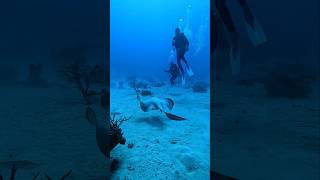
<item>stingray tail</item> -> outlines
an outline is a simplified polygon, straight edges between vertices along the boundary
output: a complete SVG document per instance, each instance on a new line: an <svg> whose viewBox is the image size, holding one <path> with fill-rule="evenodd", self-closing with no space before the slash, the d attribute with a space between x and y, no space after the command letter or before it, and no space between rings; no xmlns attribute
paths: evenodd
<svg viewBox="0 0 320 180"><path fill-rule="evenodd" d="M169 119L179 121L186 120L186 118L180 117L176 115L168 113L165 113L166 115Z"/></svg>

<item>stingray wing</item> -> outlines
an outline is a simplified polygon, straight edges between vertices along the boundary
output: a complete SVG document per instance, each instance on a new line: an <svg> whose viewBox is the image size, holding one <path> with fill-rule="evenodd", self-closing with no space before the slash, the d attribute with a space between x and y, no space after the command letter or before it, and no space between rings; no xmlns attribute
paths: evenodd
<svg viewBox="0 0 320 180"><path fill-rule="evenodd" d="M163 112L170 112L173 108L174 103L172 99L168 98L163 98L165 99L159 99L156 103L157 107Z"/></svg>
<svg viewBox="0 0 320 180"><path fill-rule="evenodd" d="M172 99L168 98L164 98L167 103L167 105L168 109L172 110L174 105L174 101Z"/></svg>
<svg viewBox="0 0 320 180"><path fill-rule="evenodd" d="M182 117L169 113L165 113L166 115L169 119L179 121L185 120L187 119Z"/></svg>

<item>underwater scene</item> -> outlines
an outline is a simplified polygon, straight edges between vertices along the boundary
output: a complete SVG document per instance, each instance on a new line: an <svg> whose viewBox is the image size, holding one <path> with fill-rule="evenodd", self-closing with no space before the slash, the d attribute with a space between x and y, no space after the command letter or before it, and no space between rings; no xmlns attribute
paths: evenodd
<svg viewBox="0 0 320 180"><path fill-rule="evenodd" d="M212 113L211 126L211 168L214 172L213 177L217 179L226 177L243 180L316 180L320 178L320 135L319 78L320 74L319 67L319 1L308 0L303 2L295 0L289 1L285 0L281 1L271 0L266 1L226 0L212 0L211 5L211 57L212 67L211 71L212 85L211 109Z"/></svg>
<svg viewBox="0 0 320 180"><path fill-rule="evenodd" d="M29 1L18 0L1 3L0 10L1 14L0 20L3 27L0 31L0 129L0 179L24 180L57 179L76 180L109 179L109 166L106 155L100 152L99 145L108 145L108 129L96 128L97 122L108 121L104 114L107 102L106 94L107 84L107 50L109 45L106 25L108 20L108 9L106 1L66 1L62 0L50 1L35 0Z"/></svg>
<svg viewBox="0 0 320 180"><path fill-rule="evenodd" d="M188 179L192 180L209 179L209 175L217 180L284 180L318 180L320 176L320 132L319 33L319 2L314 0L301 1L295 0L248 1L244 0L181 0L47 0L16 0L0 2L0 180L59 179L63 180L150 179Z"/></svg>
<svg viewBox="0 0 320 180"><path fill-rule="evenodd" d="M117 160L117 168L112 173L111 179L210 179L210 69L209 32L210 34L209 0L200 1L190 0L179 0L175 1L167 0L158 1L142 0L110 0L110 112L117 117L126 119L120 126L127 142L123 145L119 145L112 150L111 157Z"/></svg>

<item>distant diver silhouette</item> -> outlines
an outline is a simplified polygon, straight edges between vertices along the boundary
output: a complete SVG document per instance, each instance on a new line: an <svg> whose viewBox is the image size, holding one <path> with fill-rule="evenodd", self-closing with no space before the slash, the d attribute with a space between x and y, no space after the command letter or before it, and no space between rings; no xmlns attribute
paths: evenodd
<svg viewBox="0 0 320 180"><path fill-rule="evenodd" d="M177 63L179 67L181 73L182 81L183 86L185 83L185 79L184 72L183 68L181 64L181 60L185 63L188 75L191 76L193 75L192 69L190 67L187 61L186 62L185 53L188 51L189 47L189 42L186 36L180 30L180 28L176 28L175 31L175 36L173 39L172 43L173 49L177 50L176 51L177 59Z"/></svg>
<svg viewBox="0 0 320 180"><path fill-rule="evenodd" d="M211 34L210 38L212 43L211 46L211 55L215 52L218 46L218 41L220 34L222 22L226 28L230 35L230 42L231 46L230 51L230 63L232 74L236 75L240 74L240 55L239 34L237 31L228 8L226 5L226 0L214 0L213 6L210 13L211 19L210 17L211 29ZM250 39L254 46L257 46L267 41L267 39L263 30L256 18L253 15L248 5L246 0L237 0L243 11L245 19L245 23L248 35Z"/></svg>
<svg viewBox="0 0 320 180"><path fill-rule="evenodd" d="M178 68L176 64L172 62L170 64L170 69L165 71L166 72L167 72L171 75L170 80L170 84L173 86L175 83L176 78L180 75L179 69Z"/></svg>

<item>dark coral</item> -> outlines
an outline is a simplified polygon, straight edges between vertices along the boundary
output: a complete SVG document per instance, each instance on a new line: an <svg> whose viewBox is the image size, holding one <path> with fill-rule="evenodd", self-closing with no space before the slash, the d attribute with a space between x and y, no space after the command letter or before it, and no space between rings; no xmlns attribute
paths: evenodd
<svg viewBox="0 0 320 180"><path fill-rule="evenodd" d="M126 141L127 140L123 137L123 133L121 128L120 127L121 124L125 121L129 120L131 117L128 118L124 117L119 118L115 119L116 115L114 114L112 118L110 116L110 120L111 138L111 145L110 152L117 144L121 144L124 145Z"/></svg>
<svg viewBox="0 0 320 180"><path fill-rule="evenodd" d="M96 66L93 67L88 65L83 65L79 63L76 62L65 66L60 72L61 76L67 81L73 85L75 85L79 90L87 105L92 104L91 100L90 102L90 97L96 95L100 94L92 90L90 90L90 87L93 82L93 80L92 76L96 70Z"/></svg>
<svg viewBox="0 0 320 180"><path fill-rule="evenodd" d="M94 111L91 107L87 107L86 112L86 117L90 124L95 125L96 127L96 132L97 144L100 150L103 154L109 158L110 158L110 153L114 147L115 147L119 144L125 145L126 140L123 135L123 133L121 127L120 127L123 122L128 120L132 117L127 118L125 117L116 118L116 114L113 114L112 118L109 114L106 118L106 124L104 123L99 123L96 117L96 115Z"/></svg>
<svg viewBox="0 0 320 180"><path fill-rule="evenodd" d="M119 168L120 164L119 160L115 159L113 159L113 160L110 167L110 171L113 173L114 172Z"/></svg>

